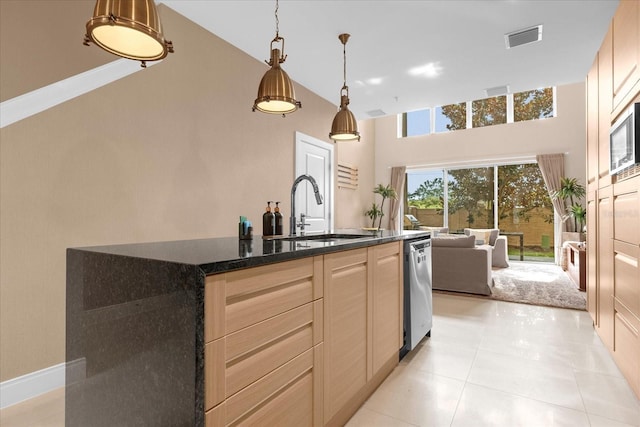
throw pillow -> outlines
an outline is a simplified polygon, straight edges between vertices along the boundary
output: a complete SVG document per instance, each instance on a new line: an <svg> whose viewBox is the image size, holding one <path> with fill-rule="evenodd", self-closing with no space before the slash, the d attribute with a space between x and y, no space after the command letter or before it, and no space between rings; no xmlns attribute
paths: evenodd
<svg viewBox="0 0 640 427"><path fill-rule="evenodd" d="M497 238L499 234L499 229L481 229L465 228L464 231L466 235L471 235L475 236L476 240L481 240L483 245L487 243L493 247Z"/></svg>

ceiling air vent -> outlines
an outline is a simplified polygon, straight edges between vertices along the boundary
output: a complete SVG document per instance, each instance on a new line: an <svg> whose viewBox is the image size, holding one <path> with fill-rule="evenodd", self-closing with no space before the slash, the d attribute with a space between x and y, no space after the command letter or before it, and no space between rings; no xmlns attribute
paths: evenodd
<svg viewBox="0 0 640 427"><path fill-rule="evenodd" d="M485 89L486 96L489 97L494 97L502 95L509 93L509 87L508 85L504 85L502 86L501 86L490 88Z"/></svg>
<svg viewBox="0 0 640 427"><path fill-rule="evenodd" d="M542 25L538 25L533 27L521 30L506 34L505 35L506 48L508 49L519 46L539 41L542 39Z"/></svg>
<svg viewBox="0 0 640 427"><path fill-rule="evenodd" d="M383 110L379 109L377 109L375 110L367 111L366 113L371 117L380 117L386 115L386 114Z"/></svg>

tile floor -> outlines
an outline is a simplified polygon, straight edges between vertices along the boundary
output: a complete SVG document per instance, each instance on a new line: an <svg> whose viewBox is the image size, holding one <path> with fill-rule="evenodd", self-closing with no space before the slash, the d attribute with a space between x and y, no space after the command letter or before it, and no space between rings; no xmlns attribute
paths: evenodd
<svg viewBox="0 0 640 427"><path fill-rule="evenodd" d="M433 334L402 360L400 364L348 423L347 427L474 426L572 426L609 427L640 426L640 403L631 390L593 329L591 320L587 312L533 306L462 296L434 294L434 319ZM58 390L0 411L0 426L5 427L55 427L64 425L64 389Z"/></svg>
<svg viewBox="0 0 640 427"><path fill-rule="evenodd" d="M425 340L402 360L400 364L348 423L346 427L401 426L577 426L605 427L640 426L640 404L593 329L588 312L535 306L446 294L434 294L434 317L432 337Z"/></svg>

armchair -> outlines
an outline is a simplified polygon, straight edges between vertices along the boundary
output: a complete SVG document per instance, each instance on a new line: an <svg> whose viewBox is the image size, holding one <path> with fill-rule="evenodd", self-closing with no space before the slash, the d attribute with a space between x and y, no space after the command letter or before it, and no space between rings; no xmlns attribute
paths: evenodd
<svg viewBox="0 0 640 427"><path fill-rule="evenodd" d="M476 245L487 244L493 248L492 253L492 267L509 267L508 260L508 245L507 236L499 236L499 229L479 229L465 228L464 231L465 235L474 235L476 239Z"/></svg>

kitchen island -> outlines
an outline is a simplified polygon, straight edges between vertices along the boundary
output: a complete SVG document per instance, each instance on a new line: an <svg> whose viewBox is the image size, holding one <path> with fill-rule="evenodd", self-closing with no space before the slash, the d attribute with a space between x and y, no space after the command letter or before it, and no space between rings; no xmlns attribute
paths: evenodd
<svg viewBox="0 0 640 427"><path fill-rule="evenodd" d="M402 346L402 239L426 236L429 232L364 232L360 230L339 230L340 234L358 234L358 238L317 240L252 239L222 238L67 249L66 391L65 414L67 426L151 425L156 426L210 426L235 424L336 425L344 423L398 362L397 350Z"/></svg>

